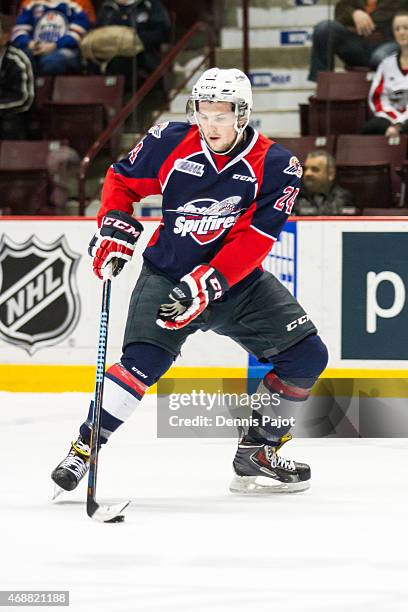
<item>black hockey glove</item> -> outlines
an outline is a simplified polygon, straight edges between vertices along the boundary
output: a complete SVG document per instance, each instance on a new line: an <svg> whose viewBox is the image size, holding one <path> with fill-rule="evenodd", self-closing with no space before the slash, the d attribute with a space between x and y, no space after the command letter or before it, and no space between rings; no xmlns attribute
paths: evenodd
<svg viewBox="0 0 408 612"><path fill-rule="evenodd" d="M116 210L108 212L102 219L101 227L97 231L89 243L88 253L93 259L93 269L95 274L102 280L111 279L119 274L126 262L132 258L136 243L140 236L143 230L143 226L134 218L130 215L122 211Z"/></svg>
<svg viewBox="0 0 408 612"><path fill-rule="evenodd" d="M193 271L182 278L178 285L173 288L169 295L170 303L161 305L159 309L156 322L160 327L170 330L177 330L187 325L194 319L201 314L210 302L218 299L229 289L227 281L223 275L214 268L206 264L202 264L193 269Z"/></svg>

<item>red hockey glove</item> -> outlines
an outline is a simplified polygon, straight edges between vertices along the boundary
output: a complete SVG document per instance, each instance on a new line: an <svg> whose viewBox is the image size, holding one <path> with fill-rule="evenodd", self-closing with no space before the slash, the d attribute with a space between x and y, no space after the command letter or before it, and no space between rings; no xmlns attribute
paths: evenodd
<svg viewBox="0 0 408 612"><path fill-rule="evenodd" d="M173 288L169 295L171 302L167 304L162 304L159 309L156 322L160 327L170 330L177 330L187 325L194 319L201 314L210 302L219 299L225 292L228 288L228 284L224 276L214 268L206 264L198 265L191 273L184 276L176 287Z"/></svg>
<svg viewBox="0 0 408 612"><path fill-rule="evenodd" d="M132 258L136 243L140 236L143 230L143 226L134 218L130 215L122 211L114 210L109 212L103 217L101 226L90 241L88 251L89 255L93 258L93 269L95 274L101 279L111 279L119 274L126 262Z"/></svg>

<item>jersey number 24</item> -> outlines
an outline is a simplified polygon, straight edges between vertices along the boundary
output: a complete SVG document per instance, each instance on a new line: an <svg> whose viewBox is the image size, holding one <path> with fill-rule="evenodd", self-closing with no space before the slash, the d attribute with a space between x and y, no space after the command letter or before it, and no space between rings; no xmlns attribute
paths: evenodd
<svg viewBox="0 0 408 612"><path fill-rule="evenodd" d="M291 214L296 198L299 192L299 188L295 188L291 186L287 186L283 192L284 195L277 200L274 205L274 208L282 212L285 206L285 212L289 215Z"/></svg>

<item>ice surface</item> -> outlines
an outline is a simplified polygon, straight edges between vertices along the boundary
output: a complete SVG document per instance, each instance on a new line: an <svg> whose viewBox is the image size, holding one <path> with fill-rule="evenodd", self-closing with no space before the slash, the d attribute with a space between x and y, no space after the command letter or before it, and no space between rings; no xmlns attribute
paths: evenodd
<svg viewBox="0 0 408 612"><path fill-rule="evenodd" d="M233 612L267 610L314 612L391 612L408 610L407 484L408 440L296 440L285 447L286 455L312 463L312 488L305 493L257 498L234 497L228 491L235 440L156 440L155 396L146 397L138 412L112 439L101 455L98 482L98 497L102 502L133 498L124 524L99 524L88 519L85 509L85 483L76 491L62 496L57 503L50 503L52 488L49 473L67 452L70 441L87 411L88 396L81 394L0 394L2 488L0 508L1 524L0 589L69 589L72 611Z"/></svg>

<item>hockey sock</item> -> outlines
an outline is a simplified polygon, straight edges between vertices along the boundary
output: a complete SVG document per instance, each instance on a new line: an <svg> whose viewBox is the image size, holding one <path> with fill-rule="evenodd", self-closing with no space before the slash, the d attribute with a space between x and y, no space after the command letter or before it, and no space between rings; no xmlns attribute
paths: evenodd
<svg viewBox="0 0 408 612"><path fill-rule="evenodd" d="M307 388L303 388L294 384L290 381L284 381L277 375L275 370L271 370L263 379L257 389L256 393L263 398L262 407L252 411L252 424L249 429L248 434L249 438L258 442L278 442L295 424L300 403L305 401L310 394L311 386ZM269 403L265 400L268 396L271 398Z"/></svg>
<svg viewBox="0 0 408 612"><path fill-rule="evenodd" d="M328 356L326 347L318 335L314 334L307 337L302 341L277 355L273 357L274 367L264 378L257 390L257 394L269 394L271 401L263 403L261 409L253 410L252 417L253 425L249 428L248 437L256 442L278 442L295 424L299 410L303 407L303 402L309 397L312 387L327 364Z"/></svg>
<svg viewBox="0 0 408 612"><path fill-rule="evenodd" d="M100 439L102 444L106 443L111 434L130 417L143 397L148 388L148 386L130 372L119 362L108 368L105 374L103 401L103 407L101 413L101 422ZM93 402L91 402L86 422L81 425L80 432L82 439L87 440L91 428L93 407Z"/></svg>
<svg viewBox="0 0 408 612"><path fill-rule="evenodd" d="M143 343L135 343L127 346L120 362L108 368L105 374L104 386L103 405L101 413L101 444L106 443L112 433L118 429L134 412L149 387L155 383L169 368L173 364L174 357L171 353L159 347ZM89 444L93 409L93 402L91 402L87 418L80 428L80 436Z"/></svg>

